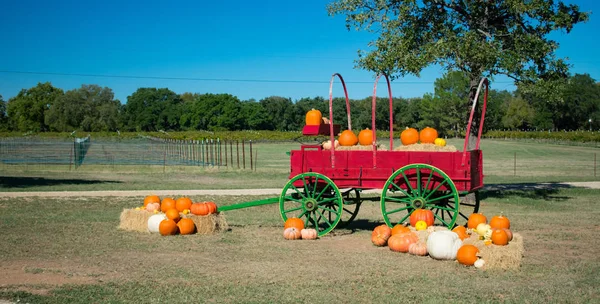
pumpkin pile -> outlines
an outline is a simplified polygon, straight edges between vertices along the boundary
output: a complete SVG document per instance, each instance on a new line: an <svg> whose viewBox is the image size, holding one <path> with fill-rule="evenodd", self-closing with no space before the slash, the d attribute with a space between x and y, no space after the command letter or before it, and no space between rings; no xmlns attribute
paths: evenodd
<svg viewBox="0 0 600 304"><path fill-rule="evenodd" d="M455 260L462 265L483 268L487 260L491 260L491 267L508 269L520 266L520 262L522 254L522 239L513 246L507 246L513 239L513 234L510 229L510 222L508 218L502 215L493 216L488 225L487 219L483 214L479 213L470 216L466 227L458 226L450 231L445 227L433 226L433 214L430 210L418 209L410 215L410 227L399 224L391 228L384 224L376 227L372 233L371 238L372 244L379 247L388 246L390 250L420 256L429 255L432 259L443 260Z"/></svg>
<svg viewBox="0 0 600 304"><path fill-rule="evenodd" d="M184 235L198 233L205 233L212 232L227 225L217 212L217 205L213 202L194 202L188 197L183 196L176 199L170 197L166 197L161 200L157 195L149 195L144 198L143 205L132 210L125 209L121 215L121 223L120 228L127 230L146 231L153 233L158 233L164 236L179 234Z"/></svg>
<svg viewBox="0 0 600 304"><path fill-rule="evenodd" d="M373 131L367 128L360 131L357 136L354 131L350 130L344 130L338 135L338 139L335 140L333 145L336 150L372 150L373 140ZM332 147L331 141L328 140L324 142L323 141L322 146L324 150L330 150ZM377 145L377 150L385 150L385 147L381 145Z"/></svg>
<svg viewBox="0 0 600 304"><path fill-rule="evenodd" d="M396 151L445 151L452 152L457 151L456 147L447 144L445 139L438 137L438 133L436 129L429 127L424 128L420 131L414 128L407 128L401 132L400 137L402 145L394 149Z"/></svg>
<svg viewBox="0 0 600 304"><path fill-rule="evenodd" d="M308 229L304 227L304 223L300 218L291 217L286 220L284 224L284 230L283 235L285 240L297 240L301 239L306 240L313 240L317 239L317 231L314 229Z"/></svg>

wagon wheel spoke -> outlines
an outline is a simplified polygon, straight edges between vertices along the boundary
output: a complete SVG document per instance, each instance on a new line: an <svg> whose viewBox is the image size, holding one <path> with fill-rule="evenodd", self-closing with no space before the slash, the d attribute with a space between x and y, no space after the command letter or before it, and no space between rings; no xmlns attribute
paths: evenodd
<svg viewBox="0 0 600 304"><path fill-rule="evenodd" d="M388 226L392 226L392 224L405 222L416 209L431 209L434 214L435 223L443 225L452 228L459 214L458 205L459 199L458 192L454 184L447 174L435 167L427 164L410 164L399 169L390 176L383 188L384 189L381 196L381 208L384 220ZM402 198L392 196L389 192L390 189L396 189L407 197L400 197ZM398 204L406 204L398 209Z"/></svg>
<svg viewBox="0 0 600 304"><path fill-rule="evenodd" d="M328 233L336 227L340 220L343 212L343 201L341 193L335 184L327 177L321 174L313 172L308 172L297 175L288 181L285 185L279 200L281 217L285 221L292 216L304 218L305 227L314 226L318 233L318 236L322 236ZM296 199L286 194L290 190L295 191L300 197ZM304 194L300 189L305 190Z"/></svg>
<svg viewBox="0 0 600 304"><path fill-rule="evenodd" d="M477 190L476 192L463 194L460 198L459 207L459 216L457 220L456 224L466 226L467 221L469 216L473 213L478 213L480 204L480 198L479 193Z"/></svg>

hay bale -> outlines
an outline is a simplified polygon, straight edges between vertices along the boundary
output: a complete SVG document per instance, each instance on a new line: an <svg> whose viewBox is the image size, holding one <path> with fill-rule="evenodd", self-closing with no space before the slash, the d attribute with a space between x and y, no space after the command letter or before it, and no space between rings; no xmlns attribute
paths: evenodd
<svg viewBox="0 0 600 304"><path fill-rule="evenodd" d="M143 210L128 209L124 209L120 216L120 223L118 228L123 230L132 231L144 232L148 233L148 223L147 225L148 220L154 213Z"/></svg>
<svg viewBox="0 0 600 304"><path fill-rule="evenodd" d="M454 152L458 151L456 147L452 145L447 145L442 147L434 144L427 143L425 144L420 144L402 145L393 149L395 151L413 151L434 152Z"/></svg>
<svg viewBox="0 0 600 304"><path fill-rule="evenodd" d="M225 231L228 229L228 225L223 214L221 213L214 213L216 214L211 214L203 216L189 214L182 217L191 219L195 223L197 232L199 234L211 234L217 232Z"/></svg>
<svg viewBox="0 0 600 304"><path fill-rule="evenodd" d="M352 146L340 146L335 149L338 151L372 151L374 146L370 145L364 146L362 145L356 145ZM384 145L380 144L377 145L377 150L380 151L387 151L388 149Z"/></svg>
<svg viewBox="0 0 600 304"><path fill-rule="evenodd" d="M474 245L479 249L481 257L485 262L483 269L495 269L512 270L520 268L524 251L524 246L523 237L518 233L513 233L513 239L506 246L498 246L493 244L489 245L485 245L483 241L478 239L476 234L471 235L469 238L464 240L464 244L470 244Z"/></svg>
<svg viewBox="0 0 600 304"><path fill-rule="evenodd" d="M228 226L224 216L220 213L212 214L204 216L193 215L191 214L185 215L180 212L180 217L185 218L189 218L196 224L197 234L210 234L227 230ZM154 213L144 210L124 209L120 216L120 223L118 227L120 229L130 231L134 231L148 233L148 220Z"/></svg>

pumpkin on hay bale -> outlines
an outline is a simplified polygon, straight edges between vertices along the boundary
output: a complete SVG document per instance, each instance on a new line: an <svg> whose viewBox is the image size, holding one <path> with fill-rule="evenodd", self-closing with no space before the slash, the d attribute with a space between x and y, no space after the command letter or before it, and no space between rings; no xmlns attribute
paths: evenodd
<svg viewBox="0 0 600 304"><path fill-rule="evenodd" d="M338 151L372 151L373 147L372 145L362 145L342 146L337 146L336 144L335 150ZM388 151L387 147L382 144L377 144L377 150L380 151ZM323 150L330 150L331 145L329 145L325 144L330 142L328 141L327 141L323 143Z"/></svg>
<svg viewBox="0 0 600 304"><path fill-rule="evenodd" d="M424 143L420 144L416 144L404 145L394 148L394 151L413 151L434 152L454 152L458 151L456 147L452 145L440 146L436 145L432 143Z"/></svg>
<svg viewBox="0 0 600 304"><path fill-rule="evenodd" d="M513 233L513 239L506 245L502 246L494 245L495 244L486 245L483 241L479 239L477 234L473 233L470 237L464 240L463 244L471 244L475 246L479 249L479 253L481 257L485 262L484 269L495 269L512 270L520 268L522 260L524 249L523 237L518 233Z"/></svg>
<svg viewBox="0 0 600 304"><path fill-rule="evenodd" d="M220 213L215 213L201 216L190 214L185 215L182 212L179 217L184 218L189 218L194 222L198 234L210 234L227 230L228 226L224 216ZM149 233L148 228L148 220L154 213L144 210L124 209L120 216L120 223L118 227L120 229L130 231L145 232Z"/></svg>

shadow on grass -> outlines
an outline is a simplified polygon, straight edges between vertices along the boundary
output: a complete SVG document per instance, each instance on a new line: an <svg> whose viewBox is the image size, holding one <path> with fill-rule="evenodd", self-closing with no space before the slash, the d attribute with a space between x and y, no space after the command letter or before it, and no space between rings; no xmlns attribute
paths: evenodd
<svg viewBox="0 0 600 304"><path fill-rule="evenodd" d="M23 188L43 186L70 185L83 185L102 184L117 183L121 183L120 181L100 180L78 179L57 179L53 178L33 177L14 177L0 176L0 189L15 188Z"/></svg>
<svg viewBox="0 0 600 304"><path fill-rule="evenodd" d="M480 200L484 200L487 198L503 198L515 196L525 198L534 199L551 200L555 201L560 200L565 200L571 198L568 196L561 196L555 195L563 189L572 189L577 187L568 184L560 183L516 183L514 184L488 184L479 194Z"/></svg>

